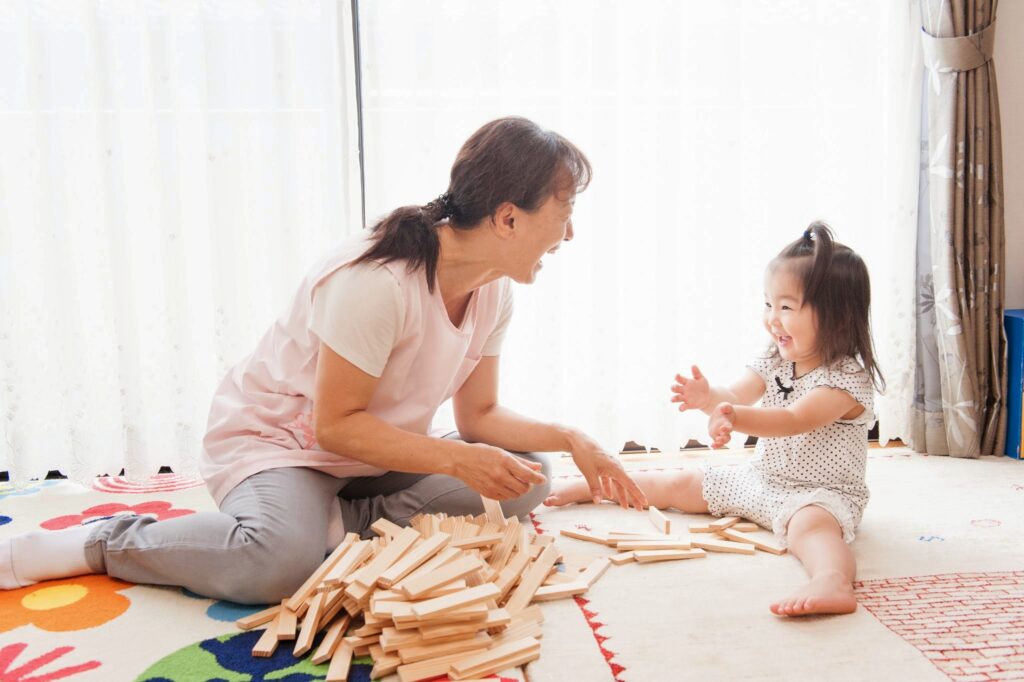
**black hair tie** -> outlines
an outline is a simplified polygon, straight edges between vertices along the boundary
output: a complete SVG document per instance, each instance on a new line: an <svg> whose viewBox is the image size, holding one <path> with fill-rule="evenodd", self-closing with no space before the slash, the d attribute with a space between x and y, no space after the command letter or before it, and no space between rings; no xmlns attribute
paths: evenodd
<svg viewBox="0 0 1024 682"><path fill-rule="evenodd" d="M444 192L426 206L431 212L435 220L441 220L455 215L455 206L450 192Z"/></svg>

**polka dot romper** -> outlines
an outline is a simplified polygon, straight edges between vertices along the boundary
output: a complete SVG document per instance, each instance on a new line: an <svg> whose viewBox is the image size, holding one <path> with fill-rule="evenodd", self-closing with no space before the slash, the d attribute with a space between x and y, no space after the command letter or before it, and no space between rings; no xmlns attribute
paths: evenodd
<svg viewBox="0 0 1024 682"><path fill-rule="evenodd" d="M753 459L743 465L708 467L705 471L703 494L712 514L718 516L734 515L745 517L772 531L785 544L788 521L800 508L815 504L829 511L839 521L846 542L851 542L869 497L865 479L868 430L875 420L873 409L873 386L869 375L854 359L847 358L828 367L821 366L800 377L795 377L795 363L777 357L760 358L748 365L764 379L766 390L760 406L768 408L787 408L819 386L845 390L866 409L853 420L839 420L809 432L793 436L759 438Z"/></svg>

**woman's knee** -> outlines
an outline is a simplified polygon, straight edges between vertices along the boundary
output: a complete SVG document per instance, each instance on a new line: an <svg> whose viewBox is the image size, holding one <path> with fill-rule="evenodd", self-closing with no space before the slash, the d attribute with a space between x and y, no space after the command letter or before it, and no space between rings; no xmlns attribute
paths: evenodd
<svg viewBox="0 0 1024 682"><path fill-rule="evenodd" d="M324 561L324 547L322 543L312 543L308 546L300 546L294 543L287 547L271 543L251 542L236 554L233 569L228 577L231 582L231 601L254 604L274 603L292 595Z"/></svg>

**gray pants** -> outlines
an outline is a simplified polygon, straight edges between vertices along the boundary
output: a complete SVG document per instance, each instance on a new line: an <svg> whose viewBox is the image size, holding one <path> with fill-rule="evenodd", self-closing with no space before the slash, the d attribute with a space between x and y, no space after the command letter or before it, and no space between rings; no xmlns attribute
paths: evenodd
<svg viewBox="0 0 1024 682"><path fill-rule="evenodd" d="M340 498L344 531L367 535L370 524L382 517L404 526L418 513L479 514L484 510L480 496L458 479L441 475L423 475L394 472L378 477L340 479L309 468L281 468L263 471L243 481L222 500L219 512L204 512L159 522L147 516L115 519L99 524L86 543L86 559L94 571L132 582L181 586L208 597L252 604L274 603L292 594L324 560L330 514ZM550 485L535 485L521 498L501 503L506 516L527 514L546 498ZM550 466L545 456L520 452L521 457L543 463L542 473L550 479Z"/></svg>

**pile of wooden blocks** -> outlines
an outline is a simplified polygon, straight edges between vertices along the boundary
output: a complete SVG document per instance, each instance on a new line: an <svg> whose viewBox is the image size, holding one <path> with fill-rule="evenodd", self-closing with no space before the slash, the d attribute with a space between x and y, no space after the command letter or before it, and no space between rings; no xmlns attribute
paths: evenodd
<svg viewBox="0 0 1024 682"><path fill-rule="evenodd" d="M477 678L539 659L542 613L533 602L569 597L586 591L608 569L608 559L600 559L572 575L556 570L560 555L552 537L530 534L516 518L504 519L498 502L484 499L486 513L476 517L448 517L444 514L416 516L406 529L380 518L371 528L379 536L368 541L351 532L292 597L275 606L237 621L238 627L245 630L268 624L252 652L257 657L271 657L281 641L295 640L293 655L300 658L310 651L319 632L326 631L311 660L318 665L330 660L327 681L346 680L354 656L369 655L375 664L370 676L375 679L397 672L401 682L413 682L446 674L453 679Z"/></svg>
<svg viewBox="0 0 1024 682"><path fill-rule="evenodd" d="M649 507L649 517L658 532L649 534L620 531L612 531L604 534L575 530L560 530L563 536L613 547L619 552L609 557L610 562L616 565L632 562L646 563L706 557L707 552L735 553L752 555L758 550L780 555L787 551L771 539L749 534L759 529L758 525L733 516L720 518L708 524L690 524L689 534L698 534L696 539L691 535L685 537L672 535L671 520L655 507Z"/></svg>

